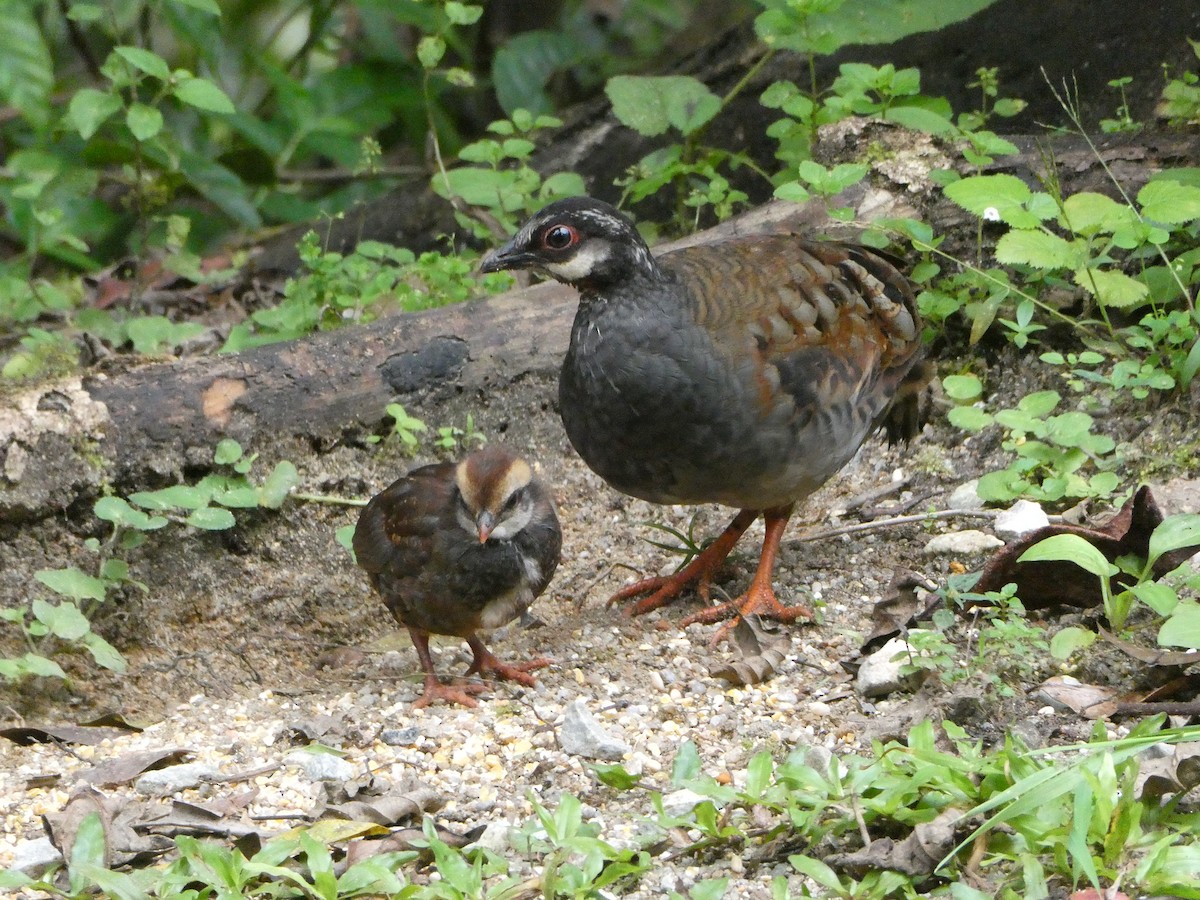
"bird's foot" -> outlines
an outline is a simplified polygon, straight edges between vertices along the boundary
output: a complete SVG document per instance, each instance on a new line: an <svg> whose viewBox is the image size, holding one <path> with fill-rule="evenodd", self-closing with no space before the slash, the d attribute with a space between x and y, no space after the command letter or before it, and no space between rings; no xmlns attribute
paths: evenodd
<svg viewBox="0 0 1200 900"><path fill-rule="evenodd" d="M624 608L622 613L627 617L639 616L666 605L673 601L690 583L695 582L696 590L707 603L709 598L712 573L707 571L696 573L689 573L689 566L672 576L656 576L643 579L623 588L610 597L605 605L610 607L643 594L648 595Z"/></svg>
<svg viewBox="0 0 1200 900"><path fill-rule="evenodd" d="M621 589L607 601L606 606L611 606L644 594L649 595L625 608L623 613L628 617L639 616L661 607L672 601L690 584L695 583L697 592L708 603L711 581L741 536L758 515L756 510L742 510L718 537L710 543L679 571L669 576L656 576L643 579Z"/></svg>
<svg viewBox="0 0 1200 900"><path fill-rule="evenodd" d="M420 709L439 701L474 708L479 704L472 695L481 693L487 688L484 684L476 682L461 683L450 685L443 683L435 677L426 677L424 692L413 704L413 709Z"/></svg>
<svg viewBox="0 0 1200 900"><path fill-rule="evenodd" d="M474 659L466 674L470 675L475 674L485 677L492 675L501 680L513 681L528 686L536 685L536 678L528 672L551 665L552 659L541 658L516 664L509 664L503 662L479 643L471 646L474 652Z"/></svg>
<svg viewBox="0 0 1200 900"><path fill-rule="evenodd" d="M753 614L780 622L791 623L799 619L812 619L813 610L806 605L785 606L778 600L771 586L761 587L752 584L751 588L744 594L730 602L706 608L683 619L680 624L682 628L694 623L709 624L728 619L717 631L710 642L710 646L715 646L728 637L742 617Z"/></svg>

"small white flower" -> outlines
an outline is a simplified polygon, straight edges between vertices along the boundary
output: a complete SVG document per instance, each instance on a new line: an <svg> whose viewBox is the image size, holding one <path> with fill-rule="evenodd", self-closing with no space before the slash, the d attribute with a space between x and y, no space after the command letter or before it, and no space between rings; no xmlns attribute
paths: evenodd
<svg viewBox="0 0 1200 900"><path fill-rule="evenodd" d="M982 218L986 221L991 222L997 222L1001 220L1001 217L998 208L990 206L983 210Z"/></svg>

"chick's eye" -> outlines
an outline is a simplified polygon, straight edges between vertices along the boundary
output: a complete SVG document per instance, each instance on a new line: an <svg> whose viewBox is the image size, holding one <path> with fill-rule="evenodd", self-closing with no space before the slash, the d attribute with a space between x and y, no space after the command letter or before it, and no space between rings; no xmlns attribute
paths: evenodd
<svg viewBox="0 0 1200 900"><path fill-rule="evenodd" d="M543 234L542 241L544 247L553 250L564 250L578 242L579 238L578 231L567 225L559 224L551 227Z"/></svg>

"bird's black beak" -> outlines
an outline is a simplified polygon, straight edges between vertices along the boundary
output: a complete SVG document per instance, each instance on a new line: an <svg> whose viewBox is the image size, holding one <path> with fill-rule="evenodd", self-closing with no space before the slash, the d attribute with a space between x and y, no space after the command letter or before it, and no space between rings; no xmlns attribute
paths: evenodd
<svg viewBox="0 0 1200 900"><path fill-rule="evenodd" d="M480 272L485 274L508 270L531 268L537 261L535 256L517 246L513 239L505 244L489 252L482 260L480 266Z"/></svg>

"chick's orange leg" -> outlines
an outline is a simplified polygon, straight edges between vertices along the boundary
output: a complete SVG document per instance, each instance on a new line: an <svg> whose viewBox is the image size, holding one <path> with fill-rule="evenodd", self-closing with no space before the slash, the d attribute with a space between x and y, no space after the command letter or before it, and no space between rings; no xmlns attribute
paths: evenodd
<svg viewBox="0 0 1200 900"><path fill-rule="evenodd" d="M758 510L742 510L722 533L681 570L669 576L655 576L641 580L625 587L609 598L606 605L611 606L642 594L650 595L625 608L624 614L631 617L641 615L665 605L673 600L692 582L696 582L697 589L706 600L712 578L742 535L758 516Z"/></svg>
<svg viewBox="0 0 1200 900"><path fill-rule="evenodd" d="M422 696L413 703L413 709L420 709L439 701L457 704L473 708L479 705L472 695L482 692L485 688L482 684L471 684L460 686L453 686L442 683L436 674L429 648L429 633L420 629L408 627L422 668L425 674L424 690Z"/></svg>
<svg viewBox="0 0 1200 900"><path fill-rule="evenodd" d="M491 673L499 679L513 681L528 686L536 685L536 679L528 672L551 665L551 659L542 658L517 664L504 663L488 650L481 639L476 635L472 635L467 639L475 658L466 675L477 674L485 677Z"/></svg>
<svg viewBox="0 0 1200 900"><path fill-rule="evenodd" d="M710 623L733 617L717 631L711 642L713 646L728 637L740 617L753 614L783 622L793 622L800 618L812 618L812 610L805 605L785 606L776 597L772 584L772 576L780 542L792 510L791 505L765 511L765 537L758 567L748 590L733 601L699 611L682 620L683 627L693 623Z"/></svg>

